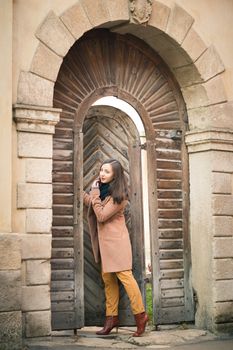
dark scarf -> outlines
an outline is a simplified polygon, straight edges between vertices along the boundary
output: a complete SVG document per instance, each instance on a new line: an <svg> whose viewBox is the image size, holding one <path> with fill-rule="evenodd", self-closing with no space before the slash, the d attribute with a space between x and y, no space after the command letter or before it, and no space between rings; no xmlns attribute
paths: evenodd
<svg viewBox="0 0 233 350"><path fill-rule="evenodd" d="M99 196L102 202L107 196L111 195L110 194L109 189L110 184L108 183L100 183L100 188L99 186L100 192L100 196Z"/></svg>

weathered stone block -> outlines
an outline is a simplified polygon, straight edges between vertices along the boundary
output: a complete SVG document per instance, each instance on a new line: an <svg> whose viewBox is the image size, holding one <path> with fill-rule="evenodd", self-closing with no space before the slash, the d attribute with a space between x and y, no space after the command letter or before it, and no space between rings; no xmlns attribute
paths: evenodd
<svg viewBox="0 0 233 350"><path fill-rule="evenodd" d="M51 208L52 204L52 185L48 184L18 184L18 191L17 202L18 208Z"/></svg>
<svg viewBox="0 0 233 350"><path fill-rule="evenodd" d="M119 1L111 0L105 0L105 5L107 8L112 22L113 21L128 21L129 19L129 7L128 0L117 0Z"/></svg>
<svg viewBox="0 0 233 350"><path fill-rule="evenodd" d="M233 216L233 195L221 195L215 194L217 195L213 195L213 215L226 215Z"/></svg>
<svg viewBox="0 0 233 350"><path fill-rule="evenodd" d="M212 175L212 193L218 193L227 194L231 194L232 192L232 174L226 173L222 173L214 172Z"/></svg>
<svg viewBox="0 0 233 350"><path fill-rule="evenodd" d="M210 106L206 107L199 107L188 111L188 114L190 130L197 128L199 129L216 128L227 128L233 130L233 104L228 102L229 103L224 103Z"/></svg>
<svg viewBox="0 0 233 350"><path fill-rule="evenodd" d="M202 84L198 84L192 86L186 87L182 89L183 95L188 109L195 108L208 105L209 102L208 99L205 89Z"/></svg>
<svg viewBox="0 0 233 350"><path fill-rule="evenodd" d="M23 157L48 158L52 158L52 152L53 148L52 143L52 135L38 134L22 132L18 132L18 155L19 157Z"/></svg>
<svg viewBox="0 0 233 350"><path fill-rule="evenodd" d="M80 2L79 2L73 6L63 13L61 17L60 18L72 34L76 39L79 39L83 34L84 33L92 28L92 26Z"/></svg>
<svg viewBox="0 0 233 350"><path fill-rule="evenodd" d="M33 311L46 310L50 309L50 299L49 286L45 285L41 285L43 286L26 286L22 287L22 311Z"/></svg>
<svg viewBox="0 0 233 350"><path fill-rule="evenodd" d="M21 306L21 274L20 270L15 271L11 270L13 271L0 271L0 282L1 280L0 287L0 311L3 311L20 310Z"/></svg>
<svg viewBox="0 0 233 350"><path fill-rule="evenodd" d="M22 235L22 259L47 259L51 258L51 235L49 234L24 234L26 235Z"/></svg>
<svg viewBox="0 0 233 350"><path fill-rule="evenodd" d="M213 287L214 295L214 300L217 301L232 301L233 293L233 280L224 280L222 281L216 281Z"/></svg>
<svg viewBox="0 0 233 350"><path fill-rule="evenodd" d="M50 283L51 275L51 266L50 261L46 260L29 260L27 261L26 262L26 281L27 285L35 285L48 284Z"/></svg>
<svg viewBox="0 0 233 350"><path fill-rule="evenodd" d="M193 62L195 62L207 48L207 47L203 40L202 39L196 32L192 27L187 34L182 44L182 47L190 57L191 58Z"/></svg>
<svg viewBox="0 0 233 350"><path fill-rule="evenodd" d="M222 78L219 76L218 76L211 79L203 85L205 87L209 101L214 104L221 103L227 101L227 99L224 85L223 84Z"/></svg>
<svg viewBox="0 0 233 350"><path fill-rule="evenodd" d="M220 73L224 71L224 66L217 52L213 46L210 46L199 58L196 62L195 64L201 75L204 80L207 80Z"/></svg>
<svg viewBox="0 0 233 350"><path fill-rule="evenodd" d="M51 334L51 312L49 311L37 311L35 312L30 312L26 313L26 337L38 337L47 336Z"/></svg>
<svg viewBox="0 0 233 350"><path fill-rule="evenodd" d="M107 7L105 1L101 0L95 0L95 6L93 6L93 1L91 0L80 0L81 3L85 11L88 16L89 20L93 27L99 26L100 25L111 21L110 15Z"/></svg>
<svg viewBox="0 0 233 350"><path fill-rule="evenodd" d="M160 29L161 31L165 31L170 13L170 8L167 6L158 1L154 1L152 4L152 12L149 22L148 20L148 24L155 27L156 28Z"/></svg>
<svg viewBox="0 0 233 350"><path fill-rule="evenodd" d="M213 217L213 232L214 236L232 236L233 221L233 217L229 216L217 216Z"/></svg>
<svg viewBox="0 0 233 350"><path fill-rule="evenodd" d="M26 182L47 183L51 183L52 181L52 159L26 159Z"/></svg>
<svg viewBox="0 0 233 350"><path fill-rule="evenodd" d="M52 50L58 54L59 56L64 57L70 48L73 44L75 40L71 33L70 33L61 20L57 17L53 11L50 11L48 15L37 31L36 33L36 37Z"/></svg>
<svg viewBox="0 0 233 350"><path fill-rule="evenodd" d="M27 209L26 212L26 227L27 233L51 233L52 221L52 209Z"/></svg>
<svg viewBox="0 0 233 350"><path fill-rule="evenodd" d="M191 65L189 65L175 69L174 72L175 75L177 80L178 81L180 86L183 87L189 86L195 84L201 83L202 81L202 80L199 73L196 68L192 63Z"/></svg>
<svg viewBox="0 0 233 350"><path fill-rule="evenodd" d="M215 322L220 323L233 322L233 303L232 301L230 302L216 303L214 309L214 314Z"/></svg>
<svg viewBox="0 0 233 350"><path fill-rule="evenodd" d="M188 14L184 9L179 6L175 4L173 8L172 9L171 14L169 18L167 27L166 31L168 35L172 37L180 44L182 43L187 33L191 27L194 21L193 17Z"/></svg>
<svg viewBox="0 0 233 350"><path fill-rule="evenodd" d="M233 236L231 237L223 237L217 238L215 237L213 241L213 254L215 258L228 258L233 257Z"/></svg>
<svg viewBox="0 0 233 350"><path fill-rule="evenodd" d="M1 312L0 315L0 349L7 350L21 350L22 348L22 320L21 311L15 311L13 312Z"/></svg>
<svg viewBox="0 0 233 350"><path fill-rule="evenodd" d="M233 153L231 152L229 152L215 151L212 158L212 167L213 171L217 171L222 172L223 170L227 172L232 172L233 174Z"/></svg>
<svg viewBox="0 0 233 350"><path fill-rule="evenodd" d="M62 58L57 55L52 51L44 45L40 42L35 53L33 57L33 59L30 70L31 72L54 82L56 81L57 75L60 68L62 62Z"/></svg>
<svg viewBox="0 0 233 350"><path fill-rule="evenodd" d="M225 279L233 279L233 259L231 258L227 259L214 259L213 261L213 265L214 277L216 280Z"/></svg>
<svg viewBox="0 0 233 350"><path fill-rule="evenodd" d="M6 234L0 234L0 270L16 270L21 268L21 244L19 235L8 233Z"/></svg>
<svg viewBox="0 0 233 350"><path fill-rule="evenodd" d="M54 83L48 80L38 76L30 72L21 72L20 74L18 88L17 99L17 103L24 104L44 106L53 106L53 93Z"/></svg>
<svg viewBox="0 0 233 350"><path fill-rule="evenodd" d="M188 56L178 48L170 48L168 49L163 51L162 49L159 53L160 55L168 65L169 67L174 68L181 67L190 64L191 62ZM157 45L157 41L155 45L156 47Z"/></svg>

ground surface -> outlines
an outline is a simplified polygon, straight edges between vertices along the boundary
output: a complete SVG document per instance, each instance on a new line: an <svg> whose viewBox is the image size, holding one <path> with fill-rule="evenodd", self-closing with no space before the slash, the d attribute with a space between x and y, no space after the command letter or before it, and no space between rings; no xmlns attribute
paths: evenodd
<svg viewBox="0 0 233 350"><path fill-rule="evenodd" d="M133 332L135 328L131 327L127 328L120 328L118 334L116 332L112 331L110 335L103 337L98 337L95 333L98 328L94 327L86 327L78 331L75 336L72 332L54 332L52 337L29 339L25 342L24 350L78 350L86 349L90 350L95 349L99 350L112 349L157 349L161 350L165 349L172 350L233 350L233 337L222 337L214 335L206 331L193 328L178 327L171 329L162 329L158 331L154 331L148 328L146 332L143 336L138 338L132 337Z"/></svg>

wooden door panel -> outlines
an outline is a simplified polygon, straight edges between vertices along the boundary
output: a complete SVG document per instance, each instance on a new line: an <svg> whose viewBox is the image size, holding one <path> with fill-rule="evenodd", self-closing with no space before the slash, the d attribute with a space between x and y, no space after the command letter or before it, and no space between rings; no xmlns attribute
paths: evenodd
<svg viewBox="0 0 233 350"><path fill-rule="evenodd" d="M78 183L74 182L79 169L73 167L76 155L74 135L81 126L88 110L80 114L80 109L93 104L93 96L114 95L132 104L138 111L145 125L147 141L149 178L150 223L153 272L153 283L154 323L162 323L194 320L194 309L190 279L191 266L188 215L188 163L184 140L184 134L187 128L187 116L183 99L175 79L160 57L140 39L129 35L121 35L98 29L86 34L75 43L64 59L55 84L54 97L54 107L62 108L61 118L55 129L53 161L53 200L54 218L52 231L54 237L64 238L78 236L76 226L79 221L77 215L77 199L74 195ZM98 167L104 156L119 156L125 168L127 165L127 149L121 124L110 126L104 118L100 135L93 135L91 130L85 132L90 141L87 152L89 156L84 169L87 173L87 188L91 185L90 169L94 169L94 177L98 172ZM52 271L76 268L82 269L82 265L78 265L70 257L62 255L62 245L52 249L61 249L61 255L52 258ZM168 293L163 294L162 282L167 281L172 287L174 278L184 280L183 290L185 295L178 297ZM113 144L109 145L107 135L112 133ZM71 226L71 209L73 205L74 224ZM82 300L82 293L76 295L77 303ZM117 140L122 138L123 147L119 147ZM52 289L51 295L53 303L55 295ZM56 315L56 308L53 308L53 315ZM76 308L76 315L82 311ZM118 114L115 119L121 120ZM53 287L53 277L50 285ZM57 322L62 328L62 322ZM66 318L64 328L68 322Z"/></svg>
<svg viewBox="0 0 233 350"><path fill-rule="evenodd" d="M129 179L130 177L129 173L130 167L129 159L132 158L129 146L132 142L126 134L119 122L110 117L102 116L95 116L94 110L92 113L93 116L86 119L83 129L84 137L84 160L83 164L84 168L84 188L87 192L90 188L91 184L98 175L101 162L105 159L110 158L117 158L122 164ZM94 262L88 230L88 224L84 215L84 290L85 312L85 325L102 325L105 317L105 306L104 285L101 276L100 266ZM121 325L133 325L134 321L130 307L130 303L128 297L119 281L120 293L119 314ZM136 232L132 232L131 217L129 210L126 219L133 247L136 247ZM137 265L134 269L135 276L140 280L142 279L142 266ZM130 169L140 174L140 169ZM136 259L136 253L134 250L134 262ZM137 182L133 185L137 188ZM139 175L138 181L141 180Z"/></svg>

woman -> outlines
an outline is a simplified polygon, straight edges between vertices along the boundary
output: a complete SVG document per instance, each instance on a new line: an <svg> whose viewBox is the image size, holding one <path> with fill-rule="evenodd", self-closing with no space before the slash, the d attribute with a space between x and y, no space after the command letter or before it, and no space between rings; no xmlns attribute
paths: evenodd
<svg viewBox="0 0 233 350"><path fill-rule="evenodd" d="M90 194L84 193L84 203L89 207L88 214L88 220L92 245L95 261L97 262L101 261L102 276L105 286L106 308L106 319L103 329L97 332L98 335L107 335L114 327L118 328L118 315L119 293L118 279L122 282L130 300L131 308L135 318L137 330L132 336L140 336L144 331L149 318L145 311L140 290L137 283L132 274L132 251L129 236L124 217L124 209L128 201L128 194L127 183L121 163L114 159L109 159L104 161L100 168L99 178L93 182Z"/></svg>

